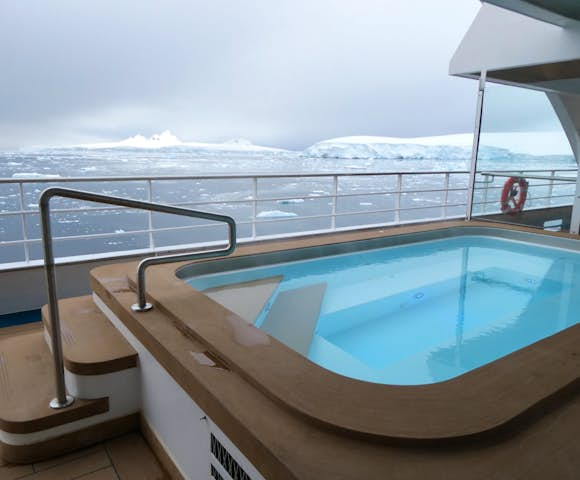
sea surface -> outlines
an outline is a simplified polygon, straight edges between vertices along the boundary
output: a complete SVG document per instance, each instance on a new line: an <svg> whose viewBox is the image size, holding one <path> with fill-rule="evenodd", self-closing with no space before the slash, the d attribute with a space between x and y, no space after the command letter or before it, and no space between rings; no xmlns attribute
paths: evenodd
<svg viewBox="0 0 580 480"><path fill-rule="evenodd" d="M458 158L330 158L308 156L304 152L276 151L211 152L185 148L164 148L152 150L136 148L91 149L81 148L54 148L34 151L0 152L0 179L36 179L38 183L22 183L22 201L18 183L0 183L0 264L41 259L40 224L37 205L39 195L45 187L59 185L118 196L182 205L190 208L229 215L237 219L240 238L323 230L331 227L330 213L337 212L336 228L462 215L465 210L467 173L450 174L446 209L442 205L445 201L445 174L412 175L417 172L468 171L469 160ZM129 210L88 210L99 205L59 199L53 199L53 230L56 256L71 256L151 248L164 248L202 242L214 242L225 238L225 229L218 225L180 217ZM575 169L576 164L570 155L535 156L512 154L508 157L488 155L478 164L479 170ZM146 180L63 183L58 178L73 177L180 176L231 175L278 174L281 178L261 178L255 185L252 179L209 179L152 181L150 191ZM497 177L489 187L487 211L498 211L499 195L505 178ZM532 180L527 206L541 206L549 188ZM378 172L407 172L402 176L400 205L404 210L396 217L397 177L372 175ZM341 177L338 182L338 193L347 195L333 204L333 173L366 175ZM553 188L553 195L574 195L573 183ZM562 204L571 203L571 196L553 200ZM313 173L329 173L327 177L308 178ZM25 236L28 241L28 251L19 243ZM251 225L254 213L260 223ZM76 237L88 235L97 235L89 239ZM284 174L305 175L284 178ZM150 226L157 230L153 233L147 232Z"/></svg>

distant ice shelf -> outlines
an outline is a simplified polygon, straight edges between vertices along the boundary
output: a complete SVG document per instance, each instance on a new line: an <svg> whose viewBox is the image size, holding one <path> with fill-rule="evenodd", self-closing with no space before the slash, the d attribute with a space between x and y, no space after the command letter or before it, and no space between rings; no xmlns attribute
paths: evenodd
<svg viewBox="0 0 580 480"><path fill-rule="evenodd" d="M182 141L167 130L147 138L142 135L136 135L120 141L42 148L38 150L45 152L79 151L90 152L108 151L123 152L161 151L165 154L174 153L183 153L201 157L205 156L215 158L232 156L264 158L292 159L307 158L365 159L369 160L382 159L400 160L415 159L428 160L463 161L471 159L473 138L472 134L456 134L437 136L408 138L373 136L353 136L334 138L318 142L303 150L293 150L257 145L244 138L235 138L222 143L188 142ZM482 133L480 143L479 156L480 160L507 160L556 155L563 156L572 156L572 151L564 132L516 132ZM356 169L365 168L364 164L347 166Z"/></svg>
<svg viewBox="0 0 580 480"><path fill-rule="evenodd" d="M305 154L312 157L358 159L376 158L397 159L429 159L468 160L472 155L473 134L453 134L438 136L407 138L372 136L353 136L334 138L316 143L305 150ZM509 159L517 156L572 155L572 151L564 132L556 131L541 132L482 132L480 140L479 158L485 160Z"/></svg>

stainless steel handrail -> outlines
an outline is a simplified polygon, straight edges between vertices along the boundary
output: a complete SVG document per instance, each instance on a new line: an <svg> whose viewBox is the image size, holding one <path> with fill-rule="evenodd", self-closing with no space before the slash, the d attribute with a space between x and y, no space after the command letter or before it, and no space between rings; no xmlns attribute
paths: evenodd
<svg viewBox="0 0 580 480"><path fill-rule="evenodd" d="M146 269L152 265L229 255L236 249L236 223L232 217L204 212L168 205L92 193L78 190L55 187L44 190L39 199L39 207L41 215L44 262L47 285L48 301L51 330L51 342L55 373L56 390L57 396L50 403L50 407L56 409L67 407L74 402L74 398L66 393L60 323L55 268L50 219L50 200L54 197L61 197L107 204L203 219L226 223L228 227L229 238L227 247L223 249L146 258L140 262L137 272L137 294L138 302L132 306L133 310L139 312L150 310L153 306L146 302L145 279Z"/></svg>

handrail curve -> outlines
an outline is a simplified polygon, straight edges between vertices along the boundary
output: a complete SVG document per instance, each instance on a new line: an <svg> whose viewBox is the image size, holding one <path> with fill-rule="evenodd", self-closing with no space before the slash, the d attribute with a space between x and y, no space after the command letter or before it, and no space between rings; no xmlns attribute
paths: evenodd
<svg viewBox="0 0 580 480"><path fill-rule="evenodd" d="M186 253L146 258L139 263L137 271L137 303L132 306L133 311L142 312L150 310L153 306L146 301L146 271L149 266L159 264L231 255L236 247L236 223L232 217L163 204L99 194L85 191L58 187L51 187L44 190L40 196L39 205L41 217L45 272L46 278L51 331L51 343L54 365L57 397L50 402L50 407L57 409L66 407L74 403L74 398L66 393L58 301L55 266L50 219L50 200L54 197L60 197L106 204L190 217L225 223L228 225L228 244L226 248L199 252Z"/></svg>

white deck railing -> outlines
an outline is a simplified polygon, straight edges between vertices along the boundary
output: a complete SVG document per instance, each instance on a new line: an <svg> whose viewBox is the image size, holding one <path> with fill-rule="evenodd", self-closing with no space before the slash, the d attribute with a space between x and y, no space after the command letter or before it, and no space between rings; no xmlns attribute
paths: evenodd
<svg viewBox="0 0 580 480"><path fill-rule="evenodd" d="M194 175L186 176L85 177L38 179L0 179L0 269L42 264L42 256L38 197L45 188L59 186L203 210L232 216L237 222L240 242L373 227L440 219L464 218L469 176L467 171L422 171L418 172L355 173ZM227 236L208 223L182 223L157 217L153 212L141 212L139 217L133 217L123 208L63 201L55 202L53 212L55 252L59 262L173 251L204 245L215 245ZM571 205L575 194L575 185L559 177L575 178L576 169L528 170L519 172L524 176L535 174L553 178L546 180L531 181L526 208L538 208L557 205ZM505 179L496 171L477 176L474 214L499 212L499 195Z"/></svg>

